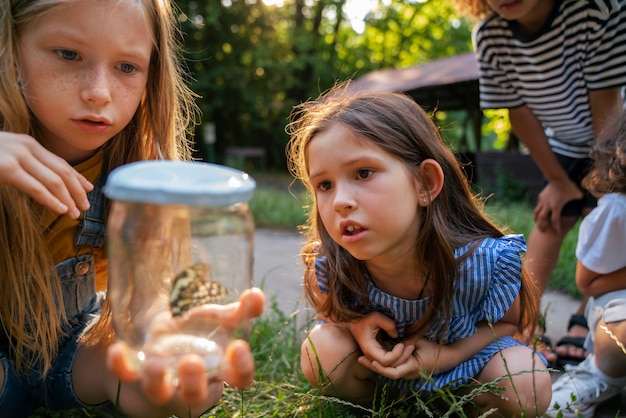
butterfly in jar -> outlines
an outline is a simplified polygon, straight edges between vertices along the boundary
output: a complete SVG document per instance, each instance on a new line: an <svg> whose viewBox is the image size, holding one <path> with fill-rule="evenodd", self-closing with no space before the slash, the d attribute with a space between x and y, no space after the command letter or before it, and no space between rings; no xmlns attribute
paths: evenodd
<svg viewBox="0 0 626 418"><path fill-rule="evenodd" d="M172 285L170 293L170 306L172 314L175 317L183 314L190 309L205 304L216 303L226 298L228 292L226 288L210 278L211 269L209 265L204 263L196 263L176 275L172 281Z"/></svg>

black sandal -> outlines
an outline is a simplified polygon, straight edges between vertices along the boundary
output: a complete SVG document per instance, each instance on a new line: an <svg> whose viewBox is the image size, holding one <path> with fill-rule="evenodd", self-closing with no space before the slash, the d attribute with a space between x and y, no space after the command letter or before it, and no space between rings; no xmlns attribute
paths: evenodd
<svg viewBox="0 0 626 418"><path fill-rule="evenodd" d="M578 337L564 336L556 343L556 347L564 345L570 345L581 348L584 348L585 337ZM586 328L588 331L588 324L584 315L573 314L569 320L567 331L569 332L572 327L576 325ZM580 363L584 358L557 355L557 366L562 368L565 365L575 365Z"/></svg>

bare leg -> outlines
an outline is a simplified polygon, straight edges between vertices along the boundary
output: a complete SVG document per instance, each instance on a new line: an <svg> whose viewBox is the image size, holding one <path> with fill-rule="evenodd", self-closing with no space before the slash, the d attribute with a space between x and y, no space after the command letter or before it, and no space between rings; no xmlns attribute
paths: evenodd
<svg viewBox="0 0 626 418"><path fill-rule="evenodd" d="M531 277L539 287L540 295L544 292L547 287L548 283L558 259L564 238L574 225L577 220L574 218L564 218L561 233L557 234L551 231L541 231L535 225L528 238L528 248L525 259L525 265Z"/></svg>
<svg viewBox="0 0 626 418"><path fill-rule="evenodd" d="M548 283L558 259L563 241L568 232L573 228L577 220L575 217L562 218L561 233L557 234L551 231L541 231L535 226L531 232L528 239L528 249L525 260L525 265L530 275L538 285L540 293L543 294L548 285ZM586 354L585 350L579 347L569 344L565 344L558 347L555 352L546 352L542 353L549 362L555 362L557 354L564 357L579 358L582 360ZM574 324L568 332L568 336L573 337L585 337L587 333L587 329ZM586 302L584 299L575 313L579 315L583 315ZM571 280L576 280L573 276Z"/></svg>
<svg viewBox="0 0 626 418"><path fill-rule="evenodd" d="M601 320L598 324L594 338L595 361L598 368L606 375L612 377L622 377L626 376L626 354L623 345L626 341L626 321L617 322L606 324ZM621 348L613 338L615 338L622 344ZM609 331L608 333L600 327L605 326Z"/></svg>
<svg viewBox="0 0 626 418"><path fill-rule="evenodd" d="M374 373L359 364L356 360L361 354L356 342L347 328L333 324L321 324L312 329L301 347L301 367L307 380L314 386L319 388L323 393L360 404L370 404L374 397L376 384ZM320 377L320 371L324 374Z"/></svg>

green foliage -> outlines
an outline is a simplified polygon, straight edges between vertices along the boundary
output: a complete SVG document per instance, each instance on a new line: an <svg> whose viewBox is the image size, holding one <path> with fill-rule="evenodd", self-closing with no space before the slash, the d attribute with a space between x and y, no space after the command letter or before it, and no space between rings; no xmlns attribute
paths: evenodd
<svg viewBox="0 0 626 418"><path fill-rule="evenodd" d="M202 110L202 123L212 122L216 124L217 141L215 147L217 162L222 162L227 146L262 146L267 150L269 166L284 167L287 136L284 129L293 106L330 88L335 82L358 77L366 72L383 68L408 66L470 50L470 22L456 17L450 0L420 0L379 2L378 8L367 16L363 32L356 32L343 12L344 0L284 0L283 7L267 6L260 0L177 0L186 58L191 78L191 87L200 96L198 102ZM197 140L198 156L207 159L209 151L203 141ZM199 128L196 136L203 137Z"/></svg>
<svg viewBox="0 0 626 418"><path fill-rule="evenodd" d="M482 150L485 151L500 150L507 149L509 145L510 122L509 122L507 109L489 109L484 111L485 121L482 128Z"/></svg>
<svg viewBox="0 0 626 418"><path fill-rule="evenodd" d="M265 189L261 188L256 191L250 203L251 210L254 215L255 225L258 227L269 227L281 229L292 229L296 225L302 225L306 220L306 213L302 206L306 206L306 196L302 193L287 196L283 193L274 189Z"/></svg>

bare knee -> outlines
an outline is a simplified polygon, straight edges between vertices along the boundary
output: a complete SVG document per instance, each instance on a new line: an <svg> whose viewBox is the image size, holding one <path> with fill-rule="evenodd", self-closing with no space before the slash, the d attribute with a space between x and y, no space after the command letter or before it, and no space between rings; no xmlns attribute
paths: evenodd
<svg viewBox="0 0 626 418"><path fill-rule="evenodd" d="M342 369L346 367L347 361L351 354L356 352L358 348L356 342L346 328L332 324L320 324L311 330L301 346L301 367L305 377L311 384L317 387L323 385L323 381L328 378L331 374L339 375L343 374ZM321 371L324 376L319 376Z"/></svg>
<svg viewBox="0 0 626 418"><path fill-rule="evenodd" d="M613 377L622 377L626 375L626 357L623 350L623 341L626 341L626 321L622 321L607 323L600 321L597 326L594 341L595 361L599 368L606 374Z"/></svg>
<svg viewBox="0 0 626 418"><path fill-rule="evenodd" d="M361 353L356 342L349 331L344 327L332 324L324 324L316 326L301 345L301 367L305 377L312 385L326 394L364 404L370 401L373 397L375 386L375 380L374 373L359 364L357 360Z"/></svg>
<svg viewBox="0 0 626 418"><path fill-rule="evenodd" d="M497 410L496 416L511 417L529 417L542 416L547 409L551 399L551 376L539 358L527 347L520 346L507 348L500 353L495 355L478 376L480 383L494 382L499 379L496 385L502 389L497 393L483 393L475 399L477 406L484 412L493 408Z"/></svg>

